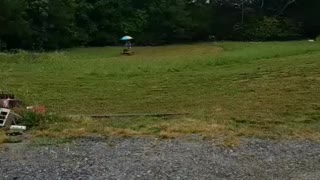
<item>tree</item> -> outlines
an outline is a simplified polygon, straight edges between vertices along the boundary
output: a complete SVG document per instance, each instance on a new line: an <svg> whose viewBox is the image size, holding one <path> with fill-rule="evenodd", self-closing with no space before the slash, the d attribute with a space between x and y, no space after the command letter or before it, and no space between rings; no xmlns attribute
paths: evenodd
<svg viewBox="0 0 320 180"><path fill-rule="evenodd" d="M12 48L25 48L28 46L26 40L28 39L30 32L30 28L28 23L25 18L25 12L26 2L22 0L0 0L0 49L7 48L11 49Z"/></svg>
<svg viewBox="0 0 320 180"><path fill-rule="evenodd" d="M191 31L190 33L193 39L198 40L207 40L208 36L212 34L212 24L214 17L212 4L206 0L199 0L192 3L188 3L188 11L190 12L191 20L189 23L191 24Z"/></svg>
<svg viewBox="0 0 320 180"><path fill-rule="evenodd" d="M72 39L72 35L74 22L75 4L73 0L27 0L27 7L26 11L28 16L29 23L32 28L32 48L37 49L54 49L71 46Z"/></svg>
<svg viewBox="0 0 320 180"><path fill-rule="evenodd" d="M170 43L207 40L209 35L215 35L216 39L237 40L284 40L314 37L320 34L319 12L320 6L320 0L200 0L83 0L0 0L0 49L12 49L16 48L40 50L56 49L77 46L102 46L119 44L118 40L122 35L129 34L136 37L136 43L140 45L152 45Z"/></svg>
<svg viewBox="0 0 320 180"><path fill-rule="evenodd" d="M291 9L291 15L296 19L294 20L302 22L304 28L305 34L307 37L314 38L319 35L320 35L320 20L319 22L320 16L319 10L320 8L320 1L318 0L309 0L307 1L303 0L299 0L295 5L295 7Z"/></svg>

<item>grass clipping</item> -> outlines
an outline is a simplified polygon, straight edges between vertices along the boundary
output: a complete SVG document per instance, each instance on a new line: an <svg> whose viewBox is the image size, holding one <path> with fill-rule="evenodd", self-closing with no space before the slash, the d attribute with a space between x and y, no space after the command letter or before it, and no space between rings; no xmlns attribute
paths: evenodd
<svg viewBox="0 0 320 180"><path fill-rule="evenodd" d="M98 120L92 119L66 119L57 123L51 124L49 128L43 129L35 129L31 132L37 137L67 138L79 138L94 135L98 135L107 137L110 136L124 137L147 136L151 136L163 138L175 138L185 136L192 134L198 134L206 136L220 136L226 132L225 127L212 122L203 122L199 123L199 121L191 118L173 119L139 117L141 118L122 118Z"/></svg>

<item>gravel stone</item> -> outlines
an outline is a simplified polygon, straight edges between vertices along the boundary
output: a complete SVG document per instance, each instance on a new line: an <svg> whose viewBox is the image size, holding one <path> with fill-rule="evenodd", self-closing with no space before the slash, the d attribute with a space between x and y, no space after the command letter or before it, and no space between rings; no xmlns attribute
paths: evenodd
<svg viewBox="0 0 320 180"><path fill-rule="evenodd" d="M126 139L114 139L110 140L94 139L84 139L62 144L39 146L27 144L21 144L8 145L0 150L0 179L9 180L80 180L98 180L113 179L117 180L146 179L171 179L175 180L192 179L301 179L320 179L320 143L308 141L276 141L252 139L246 139L236 148L227 148L210 141L190 139L161 140L149 138L130 138Z"/></svg>

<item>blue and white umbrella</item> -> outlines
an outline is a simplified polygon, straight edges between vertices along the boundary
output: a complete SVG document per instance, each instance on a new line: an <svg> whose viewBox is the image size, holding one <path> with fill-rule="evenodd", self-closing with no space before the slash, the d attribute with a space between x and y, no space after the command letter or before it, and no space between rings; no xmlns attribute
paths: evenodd
<svg viewBox="0 0 320 180"><path fill-rule="evenodd" d="M122 41L126 41L134 39L133 37L129 36L125 36L120 39Z"/></svg>

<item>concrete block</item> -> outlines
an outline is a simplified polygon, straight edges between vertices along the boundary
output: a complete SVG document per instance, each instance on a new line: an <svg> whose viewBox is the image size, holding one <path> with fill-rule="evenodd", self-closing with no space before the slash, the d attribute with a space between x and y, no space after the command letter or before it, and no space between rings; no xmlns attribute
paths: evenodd
<svg viewBox="0 0 320 180"><path fill-rule="evenodd" d="M12 114L10 109L0 108L0 127L10 127L15 119L15 116L16 115Z"/></svg>
<svg viewBox="0 0 320 180"><path fill-rule="evenodd" d="M22 106L21 105L21 101L14 99L0 99L0 108L6 108L10 109L14 108Z"/></svg>

